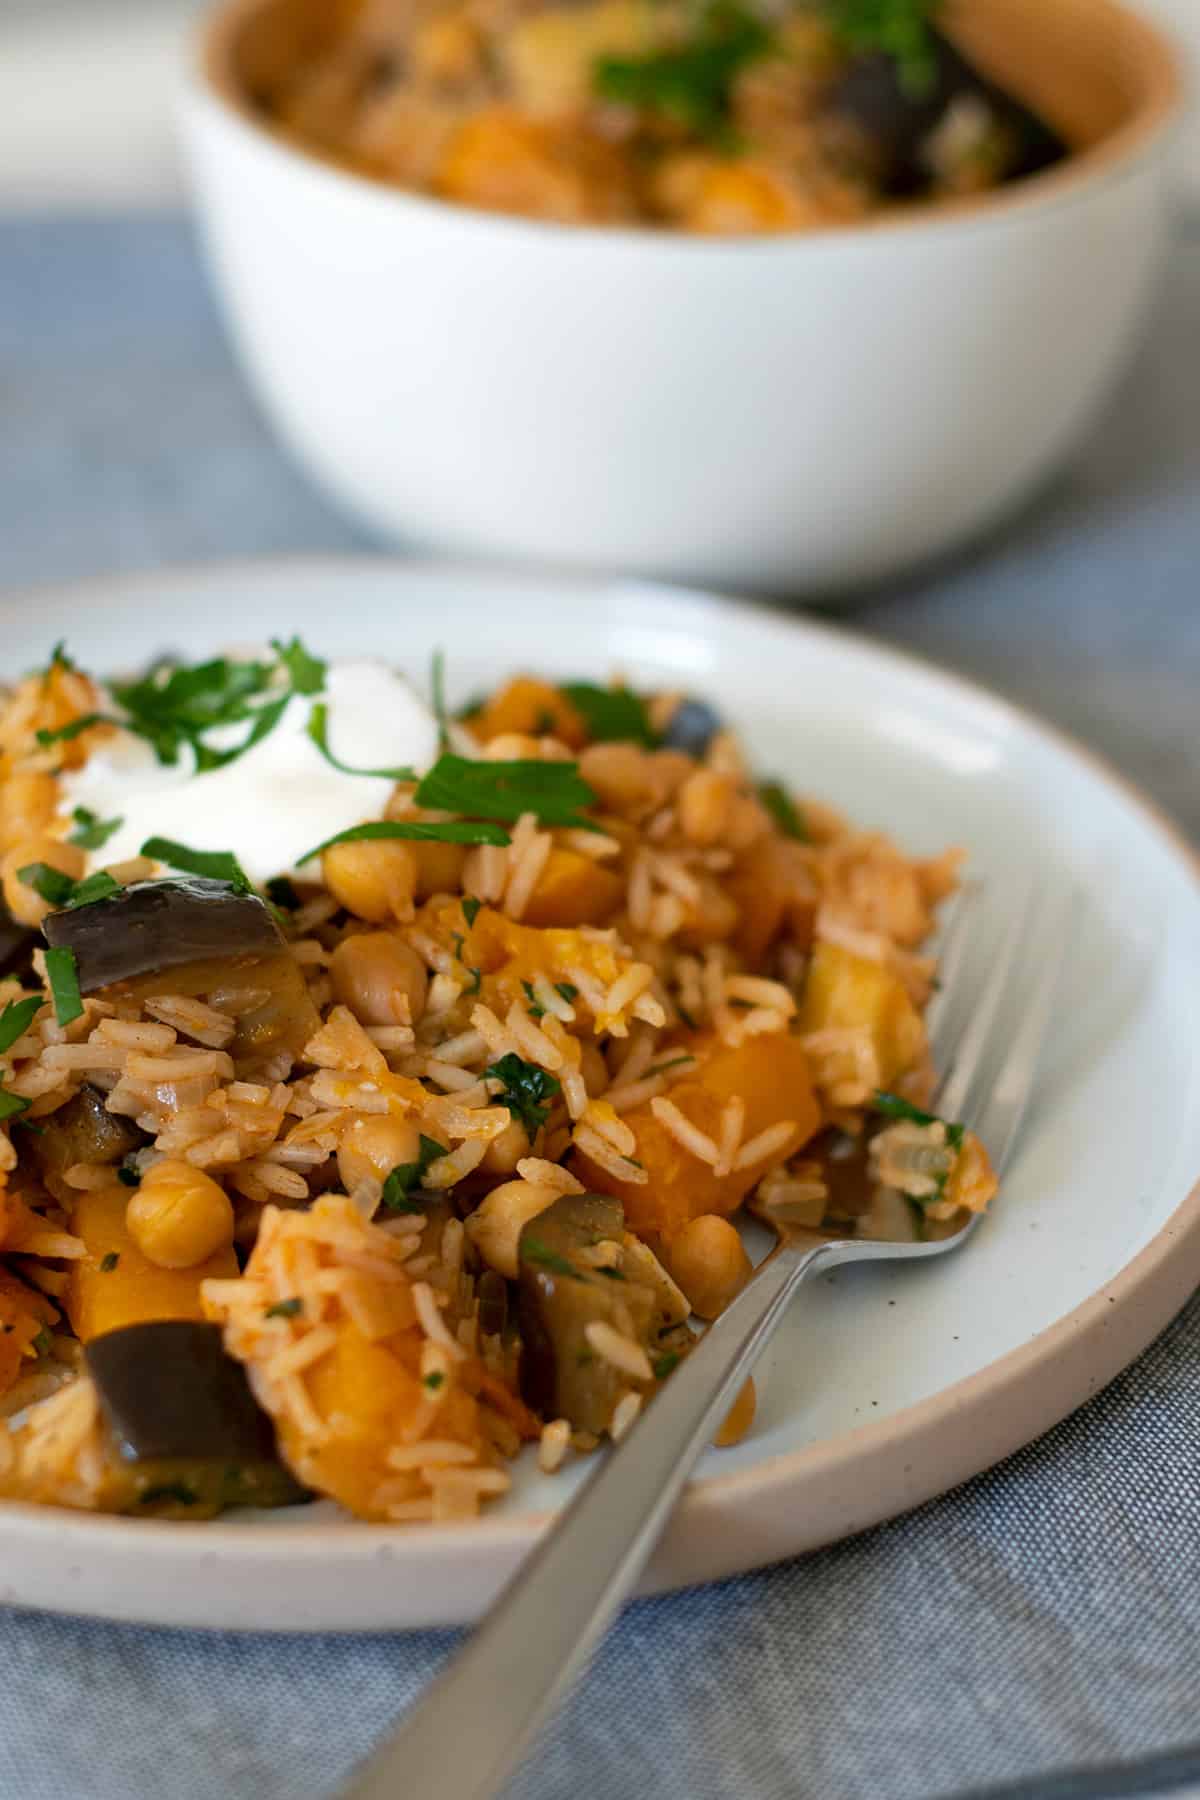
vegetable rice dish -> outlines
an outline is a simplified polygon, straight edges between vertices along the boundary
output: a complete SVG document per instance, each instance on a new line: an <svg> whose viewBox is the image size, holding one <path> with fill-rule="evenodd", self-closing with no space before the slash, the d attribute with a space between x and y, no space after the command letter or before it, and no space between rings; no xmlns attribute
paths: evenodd
<svg viewBox="0 0 1200 1800"><path fill-rule="evenodd" d="M451 714L435 658L429 699L383 662L325 661L297 639L100 682L61 646L0 703L0 1322L0 1496L95 1511L184 1519L330 1497L362 1520L464 1521L506 1491L523 1446L547 1472L624 1434L753 1271L734 1219L742 1211L831 1234L910 1238L953 1233L997 1188L984 1148L958 1122L936 1118L924 1013L936 979L927 944L957 879L958 851L920 860L746 765L736 738L704 698L521 673ZM749 1384L716 1440L733 1443L754 1425Z"/></svg>
<svg viewBox="0 0 1200 1800"><path fill-rule="evenodd" d="M300 146L378 180L472 207L574 224L636 224L723 235L793 232L859 223L896 204L976 196L1049 167L1069 153L1058 131L974 66L960 48L937 0L582 0L553 6L529 0L350 0L299 26L290 62L256 81L254 97L264 117Z"/></svg>

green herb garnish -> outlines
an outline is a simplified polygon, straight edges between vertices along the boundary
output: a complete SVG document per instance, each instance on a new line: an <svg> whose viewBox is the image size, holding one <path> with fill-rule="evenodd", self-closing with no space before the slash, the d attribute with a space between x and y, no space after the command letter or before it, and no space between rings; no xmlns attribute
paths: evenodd
<svg viewBox="0 0 1200 1800"><path fill-rule="evenodd" d="M649 1067L646 1071L647 1078L663 1074L675 1068L695 1063L696 1059L694 1055L688 1054L682 1054L663 1063Z"/></svg>
<svg viewBox="0 0 1200 1800"><path fill-rule="evenodd" d="M65 903L64 910L74 910L80 907L108 899L122 891L119 883L108 873L101 870L73 884L72 892Z"/></svg>
<svg viewBox="0 0 1200 1800"><path fill-rule="evenodd" d="M415 781L417 777L416 771L406 766L390 768L359 768L347 764L335 755L329 746L327 736L328 707L324 703L319 703L312 708L306 730L306 734L330 764L343 773L355 776L378 778L394 781Z"/></svg>
<svg viewBox="0 0 1200 1800"><path fill-rule="evenodd" d="M599 829L594 823L580 816L580 809L595 804L596 794L580 777L575 763L528 760L486 762L445 753L419 784L415 797L420 806L454 812L467 818L516 822L523 814L532 813L544 824Z"/></svg>
<svg viewBox="0 0 1200 1800"><path fill-rule="evenodd" d="M633 741L651 748L657 742L645 704L636 693L626 687L608 688L585 682L561 683L561 690L585 722L589 736L595 742Z"/></svg>
<svg viewBox="0 0 1200 1800"><path fill-rule="evenodd" d="M99 1272L104 1274L112 1272L118 1267L120 1259L120 1252L109 1251L102 1258L99 1265Z"/></svg>
<svg viewBox="0 0 1200 1800"><path fill-rule="evenodd" d="M578 996L579 991L577 987L568 982L554 983L555 989L567 1004L572 1004Z"/></svg>
<svg viewBox="0 0 1200 1800"><path fill-rule="evenodd" d="M917 99L927 96L936 84L938 68L936 43L931 30L931 21L941 9L941 0L823 0L823 6L835 34L845 48L858 55L881 54L895 62L900 84L910 98Z"/></svg>
<svg viewBox="0 0 1200 1800"><path fill-rule="evenodd" d="M31 1346L38 1356L50 1355L52 1348L52 1340L49 1332L43 1325L32 1340Z"/></svg>
<svg viewBox="0 0 1200 1800"><path fill-rule="evenodd" d="M73 951L67 948L50 948L45 951L46 974L57 1022L61 1026L66 1026L82 1015L84 1010L80 992L76 959Z"/></svg>
<svg viewBox="0 0 1200 1800"><path fill-rule="evenodd" d="M802 842L809 842L810 838L802 816L786 788L780 782L771 780L760 783L758 790L759 796L777 826L786 837Z"/></svg>
<svg viewBox="0 0 1200 1800"><path fill-rule="evenodd" d="M35 734L37 742L43 747L48 747L56 743L72 741L94 725L102 723L119 723L96 711L82 716L55 730L38 729Z"/></svg>
<svg viewBox="0 0 1200 1800"><path fill-rule="evenodd" d="M285 877L274 877L265 884L265 893L272 904L282 911L293 912L299 909L301 903L300 898L292 882Z"/></svg>
<svg viewBox="0 0 1200 1800"><path fill-rule="evenodd" d="M662 118L702 138L729 142L733 85L744 66L768 53L774 43L773 33L761 19L735 0L709 0L690 39L678 46L656 50L637 58L601 56L593 63L593 87L600 97Z"/></svg>
<svg viewBox="0 0 1200 1800"><path fill-rule="evenodd" d="M327 664L322 660L313 656L303 645L298 636L293 636L289 644L277 639L271 639L271 646L287 674L292 692L304 696L311 696L321 692L327 681Z"/></svg>
<svg viewBox="0 0 1200 1800"><path fill-rule="evenodd" d="M912 1123L922 1127L938 1124L944 1124L947 1144L957 1155L962 1151L965 1135L965 1126L961 1123L947 1122L919 1108L905 1098L883 1090L876 1090L869 1104L872 1110L894 1121ZM950 1171L937 1177L935 1194L929 1198L937 1200L943 1198ZM922 1228L918 1235L923 1237L924 1209L929 1200L906 1196L919 1212Z"/></svg>
<svg viewBox="0 0 1200 1800"><path fill-rule="evenodd" d="M0 1017L0 1054L7 1052L29 1028L44 1002L36 996L8 1003Z"/></svg>
<svg viewBox="0 0 1200 1800"><path fill-rule="evenodd" d="M423 1377L423 1386L432 1392L436 1392L444 1385L445 1377L443 1373L435 1370Z"/></svg>
<svg viewBox="0 0 1200 1800"><path fill-rule="evenodd" d="M348 829L324 841L297 859L297 866L302 865L337 844L359 841L398 840L469 844L507 845L511 841L507 833L497 826L489 823L453 820L441 822L409 821L373 821Z"/></svg>
<svg viewBox="0 0 1200 1800"><path fill-rule="evenodd" d="M250 703L266 696L274 682L274 665L261 661L236 662L222 656L192 666L162 662L138 680L113 686L113 695L126 716L125 727L150 742L160 763L175 764L182 747L189 744L199 757L204 732L254 718L256 710Z"/></svg>
<svg viewBox="0 0 1200 1800"><path fill-rule="evenodd" d="M135 1160L137 1153L133 1151L123 1159L117 1170L117 1179L124 1185L131 1188L139 1187L141 1180L141 1174Z"/></svg>
<svg viewBox="0 0 1200 1800"><path fill-rule="evenodd" d="M434 652L431 661L431 674L430 683L432 704L438 727L438 741L439 753L444 753L448 750L450 741L449 724L444 687L444 653L439 649Z"/></svg>
<svg viewBox="0 0 1200 1800"><path fill-rule="evenodd" d="M293 1318L299 1316L303 1310L303 1300L297 1296L276 1302L265 1310L264 1317L268 1319L279 1318Z"/></svg>
<svg viewBox="0 0 1200 1800"><path fill-rule="evenodd" d="M520 1238L519 1251L521 1260L534 1264L562 1277L582 1281L585 1276L563 1257L552 1250L539 1239L525 1231Z"/></svg>
<svg viewBox="0 0 1200 1800"><path fill-rule="evenodd" d="M87 807L75 807L72 816L77 828L69 836L68 843L90 850L98 850L119 830L124 820L118 817L103 822Z"/></svg>
<svg viewBox="0 0 1200 1800"><path fill-rule="evenodd" d="M484 1070L485 1077L498 1079L503 1084L498 1100L524 1125L531 1139L545 1122L551 1110L549 1102L561 1091L561 1082L539 1066L510 1052Z"/></svg>
<svg viewBox="0 0 1200 1800"><path fill-rule="evenodd" d="M523 979L521 984L528 1002L527 1009L528 1015L536 1021L544 1017L546 1009L537 1001L535 991L531 982Z"/></svg>
<svg viewBox="0 0 1200 1800"><path fill-rule="evenodd" d="M71 896L76 884L74 878L51 865L39 861L18 869L18 878L23 884L31 887L52 907L61 908Z"/></svg>
<svg viewBox="0 0 1200 1800"><path fill-rule="evenodd" d="M655 1360L652 1367L655 1378L660 1381L665 1380L678 1364L681 1359L680 1353L673 1351L666 1351Z"/></svg>
<svg viewBox="0 0 1200 1800"><path fill-rule="evenodd" d="M27 1111L32 1106L32 1100L13 1094L4 1089L0 1089L0 1121L5 1121Z"/></svg>
<svg viewBox="0 0 1200 1800"><path fill-rule="evenodd" d="M166 1482L146 1489L138 1497L140 1505L148 1505L169 1500L185 1506L196 1505L198 1497L192 1489L182 1482Z"/></svg>
<svg viewBox="0 0 1200 1800"><path fill-rule="evenodd" d="M463 997L473 997L479 994L481 988L482 970L478 967L472 967L469 971L473 981L463 990Z"/></svg>
<svg viewBox="0 0 1200 1800"><path fill-rule="evenodd" d="M54 646L47 666L43 673L43 684L48 683L51 676L57 668L67 673L78 673L76 662L66 653L66 639L58 641Z"/></svg>
<svg viewBox="0 0 1200 1800"><path fill-rule="evenodd" d="M389 1211L403 1213L418 1213L424 1210L419 1201L410 1198L411 1190L418 1187L429 1167L448 1153L447 1147L422 1134L419 1138L419 1155L416 1161L395 1166L386 1179L383 1186L381 1205Z"/></svg>
<svg viewBox="0 0 1200 1800"><path fill-rule="evenodd" d="M463 898L461 903L462 911L469 930L472 928L482 907L482 902L476 898L469 896Z"/></svg>
<svg viewBox="0 0 1200 1800"><path fill-rule="evenodd" d="M154 835L142 844L140 854L183 872L229 883L237 894L253 892L251 883L234 854L228 851L210 851L196 850L174 841Z"/></svg>

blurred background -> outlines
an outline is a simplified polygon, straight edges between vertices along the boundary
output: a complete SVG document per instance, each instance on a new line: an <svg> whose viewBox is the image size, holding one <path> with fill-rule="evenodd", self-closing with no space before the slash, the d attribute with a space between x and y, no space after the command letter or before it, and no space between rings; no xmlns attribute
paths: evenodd
<svg viewBox="0 0 1200 1800"><path fill-rule="evenodd" d="M0 206L12 209L157 207L171 204L183 191L171 128L171 98L182 47L202 0L0 0ZM1167 24L1191 47L1194 68L1200 72L1200 0L1131 0ZM1200 206L1200 109L1195 108L1178 150L1180 176L1191 202Z"/></svg>

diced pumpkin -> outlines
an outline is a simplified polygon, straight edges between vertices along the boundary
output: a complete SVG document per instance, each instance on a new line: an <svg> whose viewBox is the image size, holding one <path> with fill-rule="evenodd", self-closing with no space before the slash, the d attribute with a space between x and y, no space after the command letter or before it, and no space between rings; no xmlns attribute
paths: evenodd
<svg viewBox="0 0 1200 1800"><path fill-rule="evenodd" d="M617 910L623 897L625 884L621 877L594 859L579 852L557 847L552 850L523 915L525 923L535 927L576 927L582 925L603 925Z"/></svg>
<svg viewBox="0 0 1200 1800"><path fill-rule="evenodd" d="M132 1190L116 1182L111 1186L80 1194L72 1215L71 1229L86 1244L87 1256L72 1263L64 1302L72 1327L83 1342L108 1331L135 1324L168 1319L202 1320L205 1316L200 1301L200 1284L208 1278L235 1278L239 1268L232 1248L223 1249L203 1263L185 1270L168 1270L151 1263L138 1249L125 1224L125 1212Z"/></svg>
<svg viewBox="0 0 1200 1800"><path fill-rule="evenodd" d="M760 962L771 943L787 929L803 949L810 943L819 898L804 865L802 846L770 836L757 842L742 856L723 884L737 906L739 915L733 941L740 954L751 967Z"/></svg>
<svg viewBox="0 0 1200 1800"><path fill-rule="evenodd" d="M480 713L469 722L476 733L485 743L500 735L513 734L536 737L550 734L574 750L586 743L586 727L581 716L562 691L547 682L526 676L517 676L490 697Z"/></svg>
<svg viewBox="0 0 1200 1800"><path fill-rule="evenodd" d="M805 1053L796 1038L782 1033L753 1037L735 1048L705 1033L663 1051L663 1060L690 1050L697 1058L697 1070L672 1086L668 1097L689 1121L710 1137L717 1137L726 1101L739 1095L747 1106L743 1142L786 1120L793 1124L786 1140L749 1167L721 1176L680 1144L646 1104L622 1115L637 1139L634 1155L647 1171L648 1181L642 1186L618 1180L585 1157L578 1158L578 1175L592 1189L617 1195L624 1202L628 1227L639 1236L667 1241L693 1218L706 1214L731 1215L768 1168L794 1154L819 1128L820 1114Z"/></svg>
<svg viewBox="0 0 1200 1800"><path fill-rule="evenodd" d="M43 1330L56 1324L59 1316L56 1308L45 1296L5 1268L0 1268L0 1393L7 1392L22 1372L22 1362L35 1356L34 1342Z"/></svg>
<svg viewBox="0 0 1200 1800"><path fill-rule="evenodd" d="M961 1152L947 1181L944 1198L955 1205L976 1212L984 1210L998 1190L999 1182L986 1148L974 1133L968 1132L964 1137Z"/></svg>
<svg viewBox="0 0 1200 1800"><path fill-rule="evenodd" d="M329 1436L317 1441L298 1430L289 1416L277 1421L279 1441L290 1467L305 1484L335 1498L358 1517L379 1517L377 1493L389 1477L387 1451L404 1441L403 1430L415 1416L424 1394L417 1370L422 1335L415 1329L383 1341L371 1342L353 1325L345 1321L339 1325L336 1346L307 1373L307 1386L316 1410L329 1426ZM447 1393L437 1413L436 1437L473 1445L478 1441L477 1403L456 1386Z"/></svg>
<svg viewBox="0 0 1200 1800"><path fill-rule="evenodd" d="M925 1041L923 1024L900 978L881 963L856 955L839 945L823 941L817 943L809 968L799 1016L801 1034L833 1029L867 1028L877 1061L879 1085L887 1089L919 1060Z"/></svg>

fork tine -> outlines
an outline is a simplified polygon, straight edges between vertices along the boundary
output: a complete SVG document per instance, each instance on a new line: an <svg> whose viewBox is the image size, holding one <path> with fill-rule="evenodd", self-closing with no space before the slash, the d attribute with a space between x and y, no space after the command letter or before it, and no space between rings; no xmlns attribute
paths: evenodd
<svg viewBox="0 0 1200 1800"><path fill-rule="evenodd" d="M1044 1043L1069 955L1072 922L1078 901L1078 891L1069 887L1056 894L1042 892L1031 939L1040 949L1031 978L1034 992L1025 995L1014 1031L977 1115L976 1125L999 1172L1008 1161L1031 1098Z"/></svg>
<svg viewBox="0 0 1200 1800"><path fill-rule="evenodd" d="M935 1104L939 1112L950 1119L974 1123L971 1114L982 1102L981 1070L995 1057L1000 1016L1012 994L1012 973L1018 961L1020 946L1027 938L1027 925L1035 909L1036 889L1032 880L1021 904L1012 913L980 999L971 1012L955 1057L935 1092Z"/></svg>
<svg viewBox="0 0 1200 1800"><path fill-rule="evenodd" d="M963 992L962 976L972 938L969 926L977 909L982 887L978 881L969 881L961 888L938 950L938 990L929 1011L927 1029L934 1048L936 1066L941 1071L943 1083L954 1061L957 1046L970 1014Z"/></svg>

